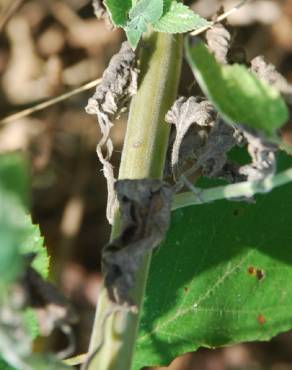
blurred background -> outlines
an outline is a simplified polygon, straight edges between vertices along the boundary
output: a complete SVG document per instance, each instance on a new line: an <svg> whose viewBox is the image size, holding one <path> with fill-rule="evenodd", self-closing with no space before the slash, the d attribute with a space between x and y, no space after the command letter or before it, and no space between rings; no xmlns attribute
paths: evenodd
<svg viewBox="0 0 292 370"><path fill-rule="evenodd" d="M33 115L4 124L0 122L0 152L21 150L30 162L31 184L31 207L34 222L39 223L51 257L51 278L72 302L79 314L79 323L74 327L77 343L76 354L86 352L101 280L100 267L100 253L109 236L110 229L105 217L106 195L106 186L95 151L100 134L95 117L86 114L84 108L94 89L84 92ZM120 30L110 30L107 24L95 18L90 0L0 0L0 119L16 112L63 93L101 76L110 58L119 48L124 36ZM229 19L234 42L246 49L248 60L260 54L273 64L292 83L292 0L255 0L249 2ZM203 349L176 359L168 369L177 370L292 370L292 333L285 333L267 343L242 344L227 348L215 350ZM237 4L237 1L201 0L188 2L196 12L205 17L212 17L222 5L228 9ZM117 171L126 125L126 116L122 116L111 131L115 149L113 162ZM58 351L64 344L64 338L54 334L50 339L35 344L37 348L44 347ZM180 94L188 95L190 90L191 72L184 63L180 90ZM292 137L288 128L284 132L288 139Z"/></svg>

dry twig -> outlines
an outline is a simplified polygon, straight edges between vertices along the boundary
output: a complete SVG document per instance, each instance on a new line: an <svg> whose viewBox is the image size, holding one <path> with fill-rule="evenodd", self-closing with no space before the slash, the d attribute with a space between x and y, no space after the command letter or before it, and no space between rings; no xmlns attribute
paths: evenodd
<svg viewBox="0 0 292 370"><path fill-rule="evenodd" d="M202 33L213 27L215 24L221 22L233 13L237 11L250 0L242 0L235 6L222 14L215 20L211 22L206 26L199 28L191 33L190 35L193 36L197 36Z"/></svg>
<svg viewBox="0 0 292 370"><path fill-rule="evenodd" d="M65 100L84 91L88 90L94 87L100 83L101 79L102 78L97 79L89 82L79 87L68 92L58 96L54 98L48 99L48 100L29 108L23 110L14 114L8 116L0 120L0 125L4 125L21 118L25 117L34 113L42 110L48 107Z"/></svg>

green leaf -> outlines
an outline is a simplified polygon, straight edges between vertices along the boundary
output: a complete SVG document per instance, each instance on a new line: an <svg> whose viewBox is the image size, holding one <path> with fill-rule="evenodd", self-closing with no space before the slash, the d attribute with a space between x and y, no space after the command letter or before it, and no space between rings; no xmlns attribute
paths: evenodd
<svg viewBox="0 0 292 370"><path fill-rule="evenodd" d="M2 176L0 179L0 237L1 244L0 253L0 282L1 294L6 285L15 279L21 268L21 257L19 251L19 246L24 235L25 231L23 203L23 195L18 193L18 184L11 183L11 180L15 174L16 183L19 179L19 174L21 170L16 166L14 161L10 162L8 157L0 156L0 172ZM8 177L3 177L4 174ZM10 183L10 189L8 186Z"/></svg>
<svg viewBox="0 0 292 370"><path fill-rule="evenodd" d="M172 4L173 0L163 0L163 15L167 12L168 12L171 6L171 2Z"/></svg>
<svg viewBox="0 0 292 370"><path fill-rule="evenodd" d="M16 370L15 368L9 365L0 357L0 370Z"/></svg>
<svg viewBox="0 0 292 370"><path fill-rule="evenodd" d="M37 338L39 334L39 324L38 319L35 312L31 308L27 308L21 313L23 321L23 325L26 329L27 330L27 334L30 336L31 340L33 340Z"/></svg>
<svg viewBox="0 0 292 370"><path fill-rule="evenodd" d="M27 166L26 162L21 155L15 153L10 154L1 155L0 170L0 185L2 189L17 196L26 207L28 202L27 191L28 183Z"/></svg>
<svg viewBox="0 0 292 370"><path fill-rule="evenodd" d="M20 253L24 255L30 253L36 253L36 256L33 261L32 266L43 278L48 278L49 270L49 257L46 249L44 246L44 239L40 233L39 226L32 223L30 216L24 215L25 219L25 230L22 238L20 242ZM38 320L35 313L32 309L28 308L23 312L24 318L24 324L33 340L39 335L39 329Z"/></svg>
<svg viewBox="0 0 292 370"><path fill-rule="evenodd" d="M37 254L32 264L36 271L40 273L44 278L48 278L49 268L49 259L46 248L44 246L44 239L42 235L41 237L39 226L32 223L30 216L26 215L24 220L25 226L25 232L21 241L20 246L20 251L22 254L35 253Z"/></svg>
<svg viewBox="0 0 292 370"><path fill-rule="evenodd" d="M128 20L128 14L132 6L132 1L130 0L104 0L104 3L106 7L112 21L115 26L121 27L125 26Z"/></svg>
<svg viewBox="0 0 292 370"><path fill-rule="evenodd" d="M161 16L163 12L163 0L140 0L131 10L129 14L130 19L124 29L126 33L129 43L134 50L137 46L140 39L142 35L147 29L147 24L152 23L158 20Z"/></svg>
<svg viewBox="0 0 292 370"><path fill-rule="evenodd" d="M238 64L225 66L218 64L213 56L201 42L197 46L190 47L186 42L187 59L201 88L227 122L232 123L240 123L263 131L269 136L274 136L276 130L282 126L288 119L288 111L286 106L278 91L265 83L257 79L255 75L248 71L246 67Z"/></svg>
<svg viewBox="0 0 292 370"><path fill-rule="evenodd" d="M126 33L128 41L133 49L135 50L143 33L147 30L147 25L144 19L140 18L141 19L135 19L128 23L128 24L124 29Z"/></svg>
<svg viewBox="0 0 292 370"><path fill-rule="evenodd" d="M0 158L0 237L1 244L0 251L0 285L2 297L5 295L10 283L18 277L22 270L22 255L30 253L37 253L32 266L45 278L48 276L49 260L40 231L38 226L32 224L31 218L26 214L23 203L26 201L27 187L27 173L25 163L20 155L2 155ZM23 313L26 326L32 337L36 337L38 333L38 326L36 318L32 311L27 310Z"/></svg>
<svg viewBox="0 0 292 370"><path fill-rule="evenodd" d="M159 32L176 33L182 33L199 28L205 26L209 24L209 22L195 13L188 7L180 3L173 1L170 6L169 10L157 21L153 25L154 30Z"/></svg>
<svg viewBox="0 0 292 370"><path fill-rule="evenodd" d="M25 213L24 204L27 198L27 171L25 163L20 155L4 155L0 156L0 238L1 242L0 255L0 261L1 283L5 284L14 280L20 272L22 259L21 254L25 254L33 252L37 254L33 264L37 271L45 277L48 275L48 268L49 262L46 250L43 245L43 239L40 234L38 226L33 225L29 216Z"/></svg>
<svg viewBox="0 0 292 370"><path fill-rule="evenodd" d="M132 20L136 18L142 17L144 18L146 22L152 23L156 21L162 16L163 12L163 0L141 0L130 10L129 14L129 18Z"/></svg>
<svg viewBox="0 0 292 370"><path fill-rule="evenodd" d="M137 370L144 366L167 365L178 355L195 350L200 347L218 347L245 341L266 340L292 327L292 229L289 221L292 217L291 183L275 190L268 194L256 197L256 203L219 201L213 203L181 209L173 213L171 226L165 242L153 255L138 337L133 370ZM285 156L285 166L292 166L292 159Z"/></svg>

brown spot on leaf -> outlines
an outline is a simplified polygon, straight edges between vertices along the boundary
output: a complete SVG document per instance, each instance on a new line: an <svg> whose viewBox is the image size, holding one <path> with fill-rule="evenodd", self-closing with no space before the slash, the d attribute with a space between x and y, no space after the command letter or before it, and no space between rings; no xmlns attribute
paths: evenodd
<svg viewBox="0 0 292 370"><path fill-rule="evenodd" d="M256 275L256 271L255 267L251 266L247 268L249 269L247 270L249 274L255 276Z"/></svg>
<svg viewBox="0 0 292 370"><path fill-rule="evenodd" d="M184 287L184 291L187 293L189 290L189 288L188 287Z"/></svg>
<svg viewBox="0 0 292 370"><path fill-rule="evenodd" d="M249 275L251 275L257 278L259 282L260 281L263 280L265 276L265 274L264 270L257 268L256 268L253 266L249 266L247 270Z"/></svg>
<svg viewBox="0 0 292 370"><path fill-rule="evenodd" d="M256 276L259 281L263 280L265 276L265 274L264 270L260 269L257 269L256 272Z"/></svg>
<svg viewBox="0 0 292 370"><path fill-rule="evenodd" d="M264 325L266 322L266 321L265 317L261 314L260 313L257 317L257 320L260 325Z"/></svg>

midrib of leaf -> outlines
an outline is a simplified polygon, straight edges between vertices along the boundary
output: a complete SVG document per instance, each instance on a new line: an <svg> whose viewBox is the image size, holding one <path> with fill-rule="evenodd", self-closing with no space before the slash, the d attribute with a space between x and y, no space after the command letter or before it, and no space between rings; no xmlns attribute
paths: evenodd
<svg viewBox="0 0 292 370"><path fill-rule="evenodd" d="M152 331L145 334L139 338L137 342L141 342L157 332L166 327L171 323L172 323L177 319L182 317L193 311L205 311L209 310L204 308L199 309L199 305L203 302L223 284L226 279L236 272L237 269L240 268L252 253L252 249L239 263L231 267L226 269L225 273L220 276L216 282L214 282L213 286L208 289L204 294L200 296L194 304L190 307L183 309L182 308L188 295L192 292L190 291L185 295L184 299L180 305L176 310L177 310L176 314L170 317L165 321L155 326ZM214 310L210 309L211 310L209 311L217 312L220 310ZM250 309L247 313L251 313ZM229 312L234 311L233 309Z"/></svg>

